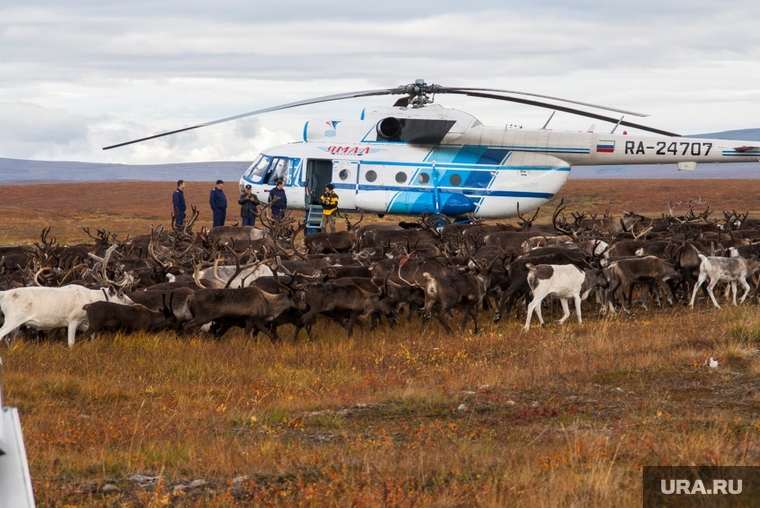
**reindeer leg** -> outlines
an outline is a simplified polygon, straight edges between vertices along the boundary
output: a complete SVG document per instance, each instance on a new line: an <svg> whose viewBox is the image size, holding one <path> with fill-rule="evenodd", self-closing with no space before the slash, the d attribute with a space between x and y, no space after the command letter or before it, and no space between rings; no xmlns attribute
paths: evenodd
<svg viewBox="0 0 760 508"><path fill-rule="evenodd" d="M386 322L387 322L389 327L392 328L399 322L399 317L392 307L391 309L390 307L391 312L390 313L385 315Z"/></svg>
<svg viewBox="0 0 760 508"><path fill-rule="evenodd" d="M615 315L616 313L614 304L618 290L621 287L622 283L617 277L614 277L612 282L605 292L605 301L611 315ZM624 305L621 301L621 306L625 307Z"/></svg>
<svg viewBox="0 0 760 508"><path fill-rule="evenodd" d="M369 314L370 322L370 331L373 331L377 326L379 321L379 317L377 313L373 311Z"/></svg>
<svg viewBox="0 0 760 508"><path fill-rule="evenodd" d="M471 307L470 312L470 316L471 314L474 324L474 334L479 334L478 317L478 310L479 302L474 302Z"/></svg>
<svg viewBox="0 0 760 508"><path fill-rule="evenodd" d="M542 325L544 324L543 319L541 315L540 309L541 303L541 299L535 297L528 305L527 316L525 325L523 329L524 332L529 332L531 320L534 313L535 312L539 320Z"/></svg>
<svg viewBox="0 0 760 508"><path fill-rule="evenodd" d="M538 318L540 323L542 327L545 327L546 325L545 321L542 316L544 305L546 305L551 314L552 310L551 308L554 304L553 299L544 297L538 304L535 309L535 313Z"/></svg>
<svg viewBox="0 0 760 508"><path fill-rule="evenodd" d="M751 288L750 286L745 279L741 278L743 279L739 279L739 281L742 285L744 287L745 291L739 302L741 304L743 304L749 294ZM736 290L734 293L734 300L736 297ZM736 287L735 283L734 285L734 289Z"/></svg>
<svg viewBox="0 0 760 508"><path fill-rule="evenodd" d="M501 296L495 310L494 321L495 323L500 321L502 317L507 310L507 305L509 300L512 297L513 293L508 290L501 294Z"/></svg>
<svg viewBox="0 0 760 508"><path fill-rule="evenodd" d="M268 326L260 320L256 319L257 320L253 320L253 325L257 330L262 332L269 337L273 344L279 341L279 337L276 333L272 333L272 332Z"/></svg>
<svg viewBox="0 0 760 508"><path fill-rule="evenodd" d="M305 325L310 327L316 318L318 314L319 313L313 310L311 310L302 316L302 321Z"/></svg>
<svg viewBox="0 0 760 508"><path fill-rule="evenodd" d="M723 296L724 301L728 301L733 289L733 305L736 306L736 285L734 281L729 282L731 283L726 283L724 287Z"/></svg>
<svg viewBox="0 0 760 508"><path fill-rule="evenodd" d="M718 281L717 280L713 281L711 279L711 281L707 288L708 293L710 297L716 308L720 309L721 308L717 301L716 301L713 290L716 285Z"/></svg>
<svg viewBox="0 0 760 508"><path fill-rule="evenodd" d="M0 341L5 339L7 345L11 345L15 340L18 334L19 329L22 323L12 321L6 318L6 320L3 325L0 329ZM9 335L10 333L10 338L5 338Z"/></svg>
<svg viewBox="0 0 760 508"><path fill-rule="evenodd" d="M640 284L642 297L642 307L644 310L648 310L648 301L649 295L651 291L651 286L649 282L644 284ZM654 300L657 301L656 295Z"/></svg>
<svg viewBox="0 0 760 508"><path fill-rule="evenodd" d="M693 288L692 294L689 306L693 308L695 300L697 293L702 285L706 280L706 275L701 273L695 284ZM708 297L710 294L708 291Z"/></svg>
<svg viewBox="0 0 760 508"><path fill-rule="evenodd" d="M354 323L357 323L358 318L362 311L361 309L356 311L351 311L346 328L348 337L351 337ZM363 332L363 327L359 321L359 324Z"/></svg>
<svg viewBox="0 0 760 508"><path fill-rule="evenodd" d="M628 286L628 298L629 312L632 312L633 308L633 302L632 298L633 292L637 284L633 283ZM646 305L645 304L646 302L644 301L644 309L646 309ZM624 295L624 299L625 301L625 297Z"/></svg>
<svg viewBox="0 0 760 508"><path fill-rule="evenodd" d="M426 322L432 317L432 313L435 308L440 305L439 303L431 300L421 309L422 318L421 319L421 329L424 329Z"/></svg>
<svg viewBox="0 0 760 508"><path fill-rule="evenodd" d="M73 348L75 341L75 337L77 329L80 324L80 321L73 321L68 324L67 329L68 347Z"/></svg>
<svg viewBox="0 0 760 508"><path fill-rule="evenodd" d="M450 309L446 309L442 304L441 306L441 310L437 313L437 317L439 321L443 326L447 332L447 333L451 334L452 330L448 324L444 321L444 316L450 313Z"/></svg>
<svg viewBox="0 0 760 508"><path fill-rule="evenodd" d="M493 322L496 323L500 321L501 319L504 306L504 295L502 294L497 303L494 309L494 317Z"/></svg>
<svg viewBox="0 0 760 508"><path fill-rule="evenodd" d="M282 339L277 332L278 326L280 326L273 323L275 322L270 322L266 324L266 328L270 330L276 341L281 341ZM254 330L254 338L258 330Z"/></svg>
<svg viewBox="0 0 760 508"><path fill-rule="evenodd" d="M468 304L464 309L462 322L461 327L462 331L466 330L465 329L467 320L470 315L470 310L471 304Z"/></svg>
<svg viewBox="0 0 760 508"><path fill-rule="evenodd" d="M558 322L559 325L561 325L570 317L569 303L567 298L559 298L560 302L563 312L563 316Z"/></svg>

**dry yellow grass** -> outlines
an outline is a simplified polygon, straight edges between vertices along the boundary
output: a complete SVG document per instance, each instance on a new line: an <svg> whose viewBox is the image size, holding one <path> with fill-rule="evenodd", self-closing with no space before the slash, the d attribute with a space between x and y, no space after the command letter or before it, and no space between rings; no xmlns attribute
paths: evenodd
<svg viewBox="0 0 760 508"><path fill-rule="evenodd" d="M0 201L0 246L38 240L43 227L51 226L52 236L66 243L92 242L81 229L88 226L93 232L99 227L119 234L119 238L147 233L151 224L170 226L171 196L175 186L170 182L128 182L110 183L97 182L84 184L78 183L0 186L2 197ZM540 210L539 220L549 221L557 203L563 197L567 206L566 214L569 220L571 211L603 214L606 210L615 215L631 210L651 216L658 216L668 211L668 201L681 202L675 211L683 213L690 198L701 198L715 212L711 218L723 218L721 211L750 212L752 216L760 216L760 194L751 191L758 185L756 180L569 180L556 197ZM201 213L197 228L211 226L211 215L208 200L211 184L204 182L188 182L185 191L187 205L196 204ZM226 191L228 198L236 196L236 186L230 183ZM227 223L236 222L235 207L231 206ZM705 209L704 204L695 208L699 213ZM397 220L387 215L385 221Z"/></svg>
<svg viewBox="0 0 760 508"><path fill-rule="evenodd" d="M494 325L485 313L481 335L460 331L448 337L434 320L422 331L418 320L393 329L359 332L350 340L338 326L319 321L314 340L276 343L244 337L242 331L231 331L221 340L181 338L172 333L105 336L95 340L81 340L69 351L63 339L44 343L26 339L0 349L5 364L5 403L19 407L38 506L563 506L641 506L641 466L688 464L753 465L760 463L760 371L758 360L760 309L754 304L714 311L703 303L695 310L668 308L602 320L589 311L582 326L572 323L521 333L522 322L513 317ZM161 216L136 206L135 235ZM87 209L79 211L95 227L111 227L106 209L88 215ZM137 474L161 478L143 487L128 478ZM629 207L641 211L664 211L664 204ZM565 188L565 198L589 199L580 186L575 197ZM716 370L703 365L710 355L721 362ZM115 485L119 491L103 493L105 484ZM29 225L28 241L40 233Z"/></svg>

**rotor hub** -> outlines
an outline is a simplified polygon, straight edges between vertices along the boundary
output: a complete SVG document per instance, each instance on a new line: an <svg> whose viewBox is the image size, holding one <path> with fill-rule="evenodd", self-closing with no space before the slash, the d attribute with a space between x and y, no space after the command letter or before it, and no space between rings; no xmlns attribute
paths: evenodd
<svg viewBox="0 0 760 508"><path fill-rule="evenodd" d="M420 108L428 104L431 104L435 101L433 96L440 87L434 84L429 85L422 79L418 79L412 84L402 85L398 87L399 93L408 95L408 105L414 108Z"/></svg>

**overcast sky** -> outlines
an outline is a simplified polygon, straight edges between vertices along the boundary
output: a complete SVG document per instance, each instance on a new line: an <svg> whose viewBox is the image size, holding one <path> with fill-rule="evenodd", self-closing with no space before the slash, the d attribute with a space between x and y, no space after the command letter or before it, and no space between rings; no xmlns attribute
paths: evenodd
<svg viewBox="0 0 760 508"><path fill-rule="evenodd" d="M760 127L760 3L756 0L640 0L620 1L538 0L515 2L504 0L364 1L148 0L117 2L98 0L0 2L0 157L42 160L67 160L140 164L253 159L260 150L300 138L304 122L312 118L357 118L363 107L392 104L393 98L356 99L267 114L105 152L104 146L296 100L358 90L390 88L421 78L440 85L510 89L561 97L648 113L648 119L628 119L685 134ZM438 95L436 102L468 111L488 125L516 124L541 128L551 111L513 104ZM608 131L613 126L558 113L550 127L586 130L594 122L598 131Z"/></svg>

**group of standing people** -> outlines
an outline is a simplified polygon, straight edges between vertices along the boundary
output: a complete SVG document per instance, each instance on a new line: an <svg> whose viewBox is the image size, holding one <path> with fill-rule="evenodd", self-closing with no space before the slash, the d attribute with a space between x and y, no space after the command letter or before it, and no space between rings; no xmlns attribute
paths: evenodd
<svg viewBox="0 0 760 508"><path fill-rule="evenodd" d="M240 216L242 220L242 226L254 226L255 220L259 213L260 200L252 191L252 186L248 183L237 201L240 206ZM228 202L224 190L224 181L219 178L210 193L209 202L213 216L213 227L224 226ZM268 201L271 205L272 216L276 218L284 217L287 206L287 197L284 187L284 180L279 180L274 188L270 189ZM185 184L184 180L178 180L172 199L174 214L175 225L179 228L183 226L186 212L186 204L184 194Z"/></svg>

